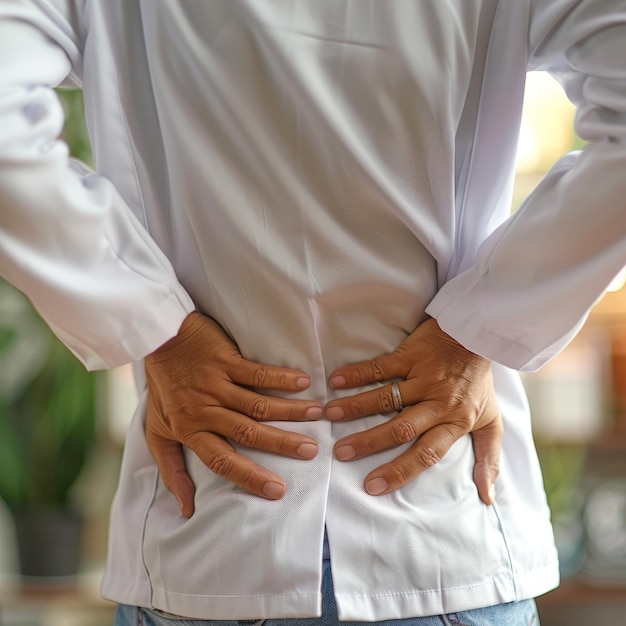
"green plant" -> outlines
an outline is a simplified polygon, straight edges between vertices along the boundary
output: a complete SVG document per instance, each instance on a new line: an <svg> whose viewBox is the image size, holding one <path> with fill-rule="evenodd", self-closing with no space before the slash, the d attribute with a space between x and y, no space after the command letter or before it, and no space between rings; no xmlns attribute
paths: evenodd
<svg viewBox="0 0 626 626"><path fill-rule="evenodd" d="M96 380L51 332L22 295L5 283L0 283L0 407L0 495L13 510L25 510L42 506L64 508L68 506L71 487L80 472L94 443L96 427Z"/></svg>
<svg viewBox="0 0 626 626"><path fill-rule="evenodd" d="M557 518L575 512L580 505L580 487L582 474L585 466L586 448L585 444L551 444L539 442L537 446L538 454L542 469L546 494L553 518Z"/></svg>

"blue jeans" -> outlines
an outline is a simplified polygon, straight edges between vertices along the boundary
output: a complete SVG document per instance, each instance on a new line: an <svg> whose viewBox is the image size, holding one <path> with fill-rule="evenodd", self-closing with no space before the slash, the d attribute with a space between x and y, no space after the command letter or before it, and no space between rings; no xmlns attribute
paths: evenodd
<svg viewBox="0 0 626 626"><path fill-rule="evenodd" d="M351 626L371 626L372 622L339 622L334 597L330 561L325 560L323 564L323 588L322 617L309 618L266 619L250 620L188 620L165 616L156 611L144 608L120 605L116 613L115 626L331 626L341 623ZM517 602L497 605L490 607L445 615L384 621L375 623L384 626L540 626L534 599Z"/></svg>

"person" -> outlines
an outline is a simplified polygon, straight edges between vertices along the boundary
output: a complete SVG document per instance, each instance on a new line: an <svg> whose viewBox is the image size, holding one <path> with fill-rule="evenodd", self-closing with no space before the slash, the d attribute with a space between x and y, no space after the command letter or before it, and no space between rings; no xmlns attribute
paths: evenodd
<svg viewBox="0 0 626 626"><path fill-rule="evenodd" d="M626 0L450 1L259 0L138 2L115 0L5 0L0 7L0 264L2 275L26 294L68 348L91 370L134 362L140 401L128 435L111 521L110 547L102 594L120 605L117 624L258 620L293 625L322 614L322 623L405 620L409 623L530 624L537 618L532 598L558 585L558 564L519 371L537 369L568 343L595 301L626 262L626 64ZM526 71L552 71L578 109L577 132L589 146L560 160L513 216L509 217L512 176ZM52 89L61 84L82 86L97 173L68 158L60 133L64 116Z"/></svg>

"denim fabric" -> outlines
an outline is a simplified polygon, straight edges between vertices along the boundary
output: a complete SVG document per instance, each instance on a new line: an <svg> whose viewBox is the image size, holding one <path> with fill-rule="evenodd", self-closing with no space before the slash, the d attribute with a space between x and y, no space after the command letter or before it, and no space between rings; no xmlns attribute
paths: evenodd
<svg viewBox="0 0 626 626"><path fill-rule="evenodd" d="M339 622L334 598L332 578L329 561L324 561L323 594L322 617L306 618L239 620L207 620L181 619L162 614L158 611L143 608L119 605L115 619L115 626L329 626L344 623L348 626L370 626L373 622ZM375 622L383 626L540 626L535 603L532 599L523 601L497 605L490 607L445 615Z"/></svg>

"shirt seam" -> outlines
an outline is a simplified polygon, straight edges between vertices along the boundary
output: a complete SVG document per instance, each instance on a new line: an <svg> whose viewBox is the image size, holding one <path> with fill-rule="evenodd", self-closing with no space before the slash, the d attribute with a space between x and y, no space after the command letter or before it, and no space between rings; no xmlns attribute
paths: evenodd
<svg viewBox="0 0 626 626"><path fill-rule="evenodd" d="M487 582L461 586L449 587L444 587L440 589L414 590L409 590L398 592L393 592L377 593L362 595L342 593L343 592L336 593L337 596L348 598L362 599L373 598L382 598L408 596L419 596L431 594L439 594L451 591L457 591L473 589L482 587L493 586L494 581L502 581L509 582L513 581L514 576L510 575L491 579Z"/></svg>
<svg viewBox="0 0 626 626"><path fill-rule="evenodd" d="M151 589L161 591L168 595L173 596L195 598L211 598L230 599L253 598L270 598L274 597L279 598L284 597L295 596L299 597L304 596L317 596L321 593L320 591L310 592L295 591L286 593L256 594L239 594L235 595L215 594L208 595L204 594L188 594L169 590L163 587L157 587L151 585Z"/></svg>
<svg viewBox="0 0 626 626"><path fill-rule="evenodd" d="M149 589L150 603L154 604L154 587L148 566L147 565L145 545L146 539L148 518L153 507L156 497L160 472L156 469L153 481L153 489L152 496L148 505L146 508L142 525L141 540L141 559ZM148 394L147 388L143 393Z"/></svg>

